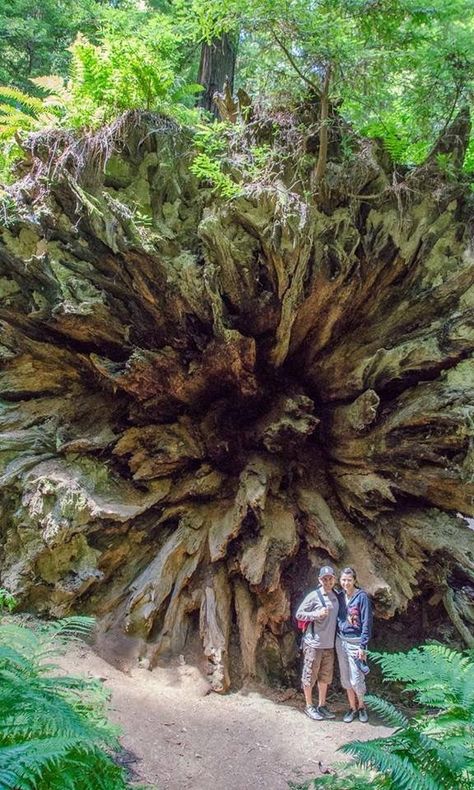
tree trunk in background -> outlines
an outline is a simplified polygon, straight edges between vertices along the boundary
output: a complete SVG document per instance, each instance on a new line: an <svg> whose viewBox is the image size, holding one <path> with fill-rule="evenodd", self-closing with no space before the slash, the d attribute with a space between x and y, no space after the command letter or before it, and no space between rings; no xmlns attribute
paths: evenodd
<svg viewBox="0 0 474 790"><path fill-rule="evenodd" d="M329 64L326 68L325 76L322 85L320 100L320 119L319 146L318 157L313 178L313 189L322 191L322 184L326 170L328 151L328 146L329 98L329 91L331 80L332 66Z"/></svg>
<svg viewBox="0 0 474 790"><path fill-rule="evenodd" d="M172 122L150 114L130 113L109 129L77 141L64 131L32 136L23 180L9 190L0 242L0 424L1 584L16 594L27 607L55 615L89 611L99 618L101 652L125 665L140 659L153 665L174 655L205 656L213 689L251 677L288 679L296 663L292 614L320 564L355 565L362 585L373 595L378 618L391 618L420 596L432 610L432 628L443 606L465 639L474 624L474 532L465 516L474 516L473 224L472 194L432 161L410 172L400 184L388 164L380 165L375 145L363 140L351 159L332 153L326 168L327 203L312 203L308 184L299 195L282 184L256 185L233 201L223 201L191 175L189 141ZM457 118L455 144L466 138ZM264 126L274 132L278 118Z"/></svg>
<svg viewBox="0 0 474 790"><path fill-rule="evenodd" d="M211 112L217 117L218 113L213 101L214 94L223 90L225 82L233 92L236 55L236 36L225 32L220 38L213 40L210 44L203 42L201 50L201 57L197 82L205 87L199 98L199 106Z"/></svg>

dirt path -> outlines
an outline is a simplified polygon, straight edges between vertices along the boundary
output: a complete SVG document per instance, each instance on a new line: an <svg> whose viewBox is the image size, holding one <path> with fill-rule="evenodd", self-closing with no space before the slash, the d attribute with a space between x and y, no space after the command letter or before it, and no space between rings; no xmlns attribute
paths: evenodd
<svg viewBox="0 0 474 790"><path fill-rule="evenodd" d="M288 782L312 778L319 773L318 762L329 764L342 759L336 747L353 738L370 738L388 734L391 730L380 725L344 724L339 718L345 707L342 698L332 704L339 720L327 722L313 722L303 715L299 695L290 701L281 693L264 694L257 691L243 691L222 696L208 693L208 686L197 670L184 664L151 672L137 668L132 675L124 674L103 661L89 647L81 646L70 650L60 663L70 673L102 678L112 693L112 719L123 727L122 745L138 759L131 764L137 782L146 783L159 790L288 790Z"/></svg>

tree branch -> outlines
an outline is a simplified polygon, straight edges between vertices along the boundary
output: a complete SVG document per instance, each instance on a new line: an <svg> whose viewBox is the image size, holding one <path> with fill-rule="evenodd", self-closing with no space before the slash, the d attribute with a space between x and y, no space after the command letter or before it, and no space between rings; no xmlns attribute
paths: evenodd
<svg viewBox="0 0 474 790"><path fill-rule="evenodd" d="M315 92L317 96L321 96L321 92L320 88L316 83L309 79L299 67L295 60L288 49L280 39L272 28L271 32L274 39L281 49L294 69L304 82L311 87L311 89Z"/></svg>

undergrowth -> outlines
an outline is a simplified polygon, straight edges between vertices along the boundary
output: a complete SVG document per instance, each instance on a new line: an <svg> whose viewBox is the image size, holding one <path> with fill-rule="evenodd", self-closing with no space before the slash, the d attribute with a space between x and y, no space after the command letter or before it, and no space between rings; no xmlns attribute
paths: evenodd
<svg viewBox="0 0 474 790"><path fill-rule="evenodd" d="M354 761L335 768L332 773L317 778L298 788L327 788L331 790L364 790L471 790L474 786L474 655L462 654L441 644L428 644L405 653L375 654L371 657L381 665L385 680L404 682L406 692L410 692L419 707L419 712L409 719L391 703L371 695L366 697L367 705L396 730L388 737L362 741L353 741L341 747L341 751L351 755Z"/></svg>
<svg viewBox="0 0 474 790"><path fill-rule="evenodd" d="M114 763L113 754L118 748L118 729L107 720L107 693L99 681L64 675L58 671L56 660L68 644L89 634L95 622L89 617L72 617L46 624L25 625L4 617L0 623L0 787L4 790L124 790L128 786L122 769ZM0 592L0 610L13 610L16 600L3 588Z"/></svg>
<svg viewBox="0 0 474 790"><path fill-rule="evenodd" d="M156 14L139 36L129 36L126 31L105 31L100 44L93 44L79 33L70 48L69 76L49 75L32 79L32 93L10 86L0 86L0 182L9 182L12 178L12 166L22 155L23 142L29 133L58 129L67 130L79 129L86 134L112 123L123 113L133 110L148 111L161 114L185 125L197 125L201 114L194 108L195 97L203 88L191 80L183 62L183 34L175 29L167 16Z"/></svg>

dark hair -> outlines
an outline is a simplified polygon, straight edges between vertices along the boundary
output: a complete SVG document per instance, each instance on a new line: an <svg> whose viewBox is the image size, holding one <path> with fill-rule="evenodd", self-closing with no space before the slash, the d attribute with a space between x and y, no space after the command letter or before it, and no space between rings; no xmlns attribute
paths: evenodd
<svg viewBox="0 0 474 790"><path fill-rule="evenodd" d="M351 567L346 567L341 571L340 576L340 577L345 574L353 576L355 583L357 580L357 575L355 570Z"/></svg>

